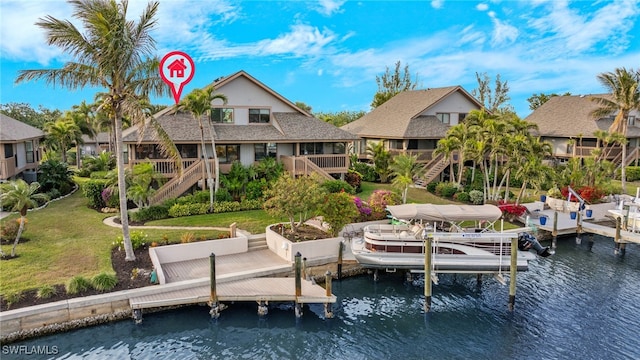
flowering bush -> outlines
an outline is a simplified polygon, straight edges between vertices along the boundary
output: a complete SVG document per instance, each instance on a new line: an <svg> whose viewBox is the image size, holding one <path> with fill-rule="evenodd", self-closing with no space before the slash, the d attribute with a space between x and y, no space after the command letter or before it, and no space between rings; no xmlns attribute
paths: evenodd
<svg viewBox="0 0 640 360"><path fill-rule="evenodd" d="M502 212L504 217L510 221L522 215L526 212L526 207L522 205L517 205L514 203L508 203L501 199L498 203L498 207Z"/></svg>
<svg viewBox="0 0 640 360"><path fill-rule="evenodd" d="M400 203L400 199L399 195L391 191L387 190L375 190L370 197L369 202L369 206L371 207L373 219L384 219L386 215L386 207L389 205L396 205Z"/></svg>
<svg viewBox="0 0 640 360"><path fill-rule="evenodd" d="M602 198L606 194L601 188L588 186L582 186L574 191L579 194L579 196L583 199L588 203L592 203L596 202ZM566 199L569 195L569 191L567 185L560 190L562 195ZM573 202L578 202L578 199L572 195L571 200Z"/></svg>
<svg viewBox="0 0 640 360"><path fill-rule="evenodd" d="M369 221L371 217L372 213L372 210L368 204L358 197L353 197L353 201L357 208L359 213L359 216L357 220L359 222Z"/></svg>
<svg viewBox="0 0 640 360"><path fill-rule="evenodd" d="M131 243L134 250L139 248L145 246L148 235L142 231L131 231L130 234ZM124 248L124 240L122 236L118 236L112 244L113 248L118 248L119 251Z"/></svg>

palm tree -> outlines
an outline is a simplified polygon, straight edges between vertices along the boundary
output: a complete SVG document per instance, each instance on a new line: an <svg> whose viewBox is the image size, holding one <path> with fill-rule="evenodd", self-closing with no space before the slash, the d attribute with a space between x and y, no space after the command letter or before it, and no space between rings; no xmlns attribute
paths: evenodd
<svg viewBox="0 0 640 360"><path fill-rule="evenodd" d="M148 117L141 105L139 100L148 98L151 93L160 96L169 94L170 89L162 80L158 71L159 61L155 54L155 42L150 33L156 24L155 16L158 9L158 2L149 2L137 21L127 18L128 0L70 0L74 9L73 16L81 22L85 31L83 34L71 21L57 19L49 15L41 19L35 24L45 30L49 45L57 46L73 59L59 69L31 70L20 71L16 82L44 79L48 84L59 85L71 89L83 88L87 86L103 87L106 91L97 112L104 108L115 127L116 150L120 212L126 260L133 261L135 257L129 233L127 206L122 130L123 117L127 117L133 124L154 125L160 139L160 149L164 155L176 161L176 166L181 174L182 165L178 151L154 120Z"/></svg>
<svg viewBox="0 0 640 360"><path fill-rule="evenodd" d="M213 211L214 195L218 190L219 184L219 167L215 143L215 133L210 118L207 122L209 126L209 133L212 146L215 168L215 172L216 180L214 185L206 148L204 131L203 116L209 115L212 107L212 101L216 99L222 99L225 104L228 99L222 94L214 94L214 86L204 89L195 89L184 98L176 108L176 110L185 110L191 113L194 119L198 121L200 130L201 142L201 146L204 159L207 176L207 183L210 193L210 211Z"/></svg>
<svg viewBox="0 0 640 360"><path fill-rule="evenodd" d="M60 118L54 122L52 122L45 124L45 130L48 136L50 136L57 145L57 147L61 154L62 162L67 163L67 158L66 153L70 146L74 141L77 142L81 135L81 131L69 113L66 113L65 116Z"/></svg>
<svg viewBox="0 0 640 360"><path fill-rule="evenodd" d="M391 157L390 153L385 147L384 141L381 140L376 143L374 143L367 145L367 154L372 157L376 173L378 174L382 183L386 183L391 173L389 169L389 165Z"/></svg>
<svg viewBox="0 0 640 360"><path fill-rule="evenodd" d="M623 193L626 193L626 138L629 112L635 109L640 110L640 71L627 70L626 68L616 68L614 72L601 73L597 77L598 81L610 92L610 96L606 97L597 96L592 99L598 103L600 107L592 111L591 115L598 119L612 114L617 112L614 120L608 132L622 134L625 138L621 145L622 146L621 184Z"/></svg>
<svg viewBox="0 0 640 360"><path fill-rule="evenodd" d="M417 161L417 155L410 155L402 154L394 157L394 158L389 166L393 176L392 185L395 187L400 189L402 194L402 200L403 204L406 203L408 190L409 186L414 183L414 178L422 175L423 167L418 166Z"/></svg>
<svg viewBox="0 0 640 360"><path fill-rule="evenodd" d="M0 202L4 205L10 206L11 211L19 211L20 214L19 227L11 252L11 257L15 257L15 250L25 226L27 210L38 205L38 200L48 200L48 195L36 192L41 187L39 183L35 182L28 184L22 179L16 180L2 184L0 191ZM3 255L1 249L0 250L0 254Z"/></svg>
<svg viewBox="0 0 640 360"><path fill-rule="evenodd" d="M459 178L456 182L456 177L454 171L454 163L452 157L453 153L461 148L462 144L458 138L452 136L448 136L441 139L437 142L437 146L434 152L435 155L443 154L445 158L449 159L449 165L450 181L460 183Z"/></svg>

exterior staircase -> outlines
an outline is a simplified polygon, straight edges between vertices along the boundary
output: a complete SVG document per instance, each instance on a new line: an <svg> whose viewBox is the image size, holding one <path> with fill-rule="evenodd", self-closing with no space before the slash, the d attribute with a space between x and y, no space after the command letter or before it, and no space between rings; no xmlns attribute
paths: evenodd
<svg viewBox="0 0 640 360"><path fill-rule="evenodd" d="M200 180L202 179L204 162L202 160L198 160L184 170L182 177L176 176L159 188L150 200L150 205L156 205L170 198L174 198L179 196L185 192Z"/></svg>
<svg viewBox="0 0 640 360"><path fill-rule="evenodd" d="M640 148L636 147L635 146L632 150L627 152L626 159L624 166L629 166L632 162L636 160L640 154L639 153ZM611 161L617 166L617 170L618 169L622 167L622 152L621 152Z"/></svg>
<svg viewBox="0 0 640 360"><path fill-rule="evenodd" d="M268 246L266 240L266 234L263 233L261 234L250 235L248 239L248 251L253 251L264 250L268 249Z"/></svg>
<svg viewBox="0 0 640 360"><path fill-rule="evenodd" d="M426 172L424 176L416 181L416 185L424 187L429 183L436 179L449 165L451 161L447 158L444 158L444 156L442 153L434 158L429 162L425 166Z"/></svg>

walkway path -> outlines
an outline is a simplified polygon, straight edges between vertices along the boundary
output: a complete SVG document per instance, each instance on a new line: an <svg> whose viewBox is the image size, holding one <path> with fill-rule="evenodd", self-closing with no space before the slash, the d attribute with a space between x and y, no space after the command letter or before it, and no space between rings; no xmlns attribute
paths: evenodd
<svg viewBox="0 0 640 360"><path fill-rule="evenodd" d="M129 228L132 229L154 229L177 230L177 229L184 230L206 230L227 231L231 230L227 227L219 227L197 226L168 226L146 225L141 226L137 225L130 225ZM121 224L117 223L115 220L118 216L113 216L105 219L103 221L104 224L109 226L122 228ZM236 229L236 231L243 234L247 236L252 235L248 232L240 229Z"/></svg>

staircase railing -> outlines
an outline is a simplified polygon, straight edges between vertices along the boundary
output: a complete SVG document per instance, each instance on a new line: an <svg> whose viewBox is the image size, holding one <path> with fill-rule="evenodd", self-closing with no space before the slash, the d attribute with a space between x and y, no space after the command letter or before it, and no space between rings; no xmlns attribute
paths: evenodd
<svg viewBox="0 0 640 360"><path fill-rule="evenodd" d="M188 190L192 186L198 182L202 177L204 169L203 167L204 163L202 160L198 160L185 169L182 177L174 177L157 190L150 200L150 204L153 205L160 203L167 199L179 196Z"/></svg>
<svg viewBox="0 0 640 360"><path fill-rule="evenodd" d="M445 158L443 154L440 154L435 157L429 162L425 166L426 172L422 179L424 181L425 185L436 179L447 167L450 163L450 158Z"/></svg>

